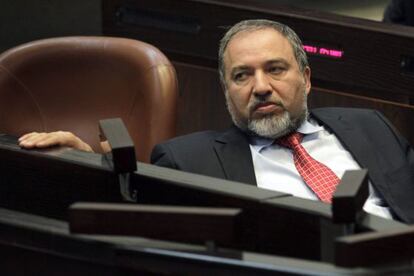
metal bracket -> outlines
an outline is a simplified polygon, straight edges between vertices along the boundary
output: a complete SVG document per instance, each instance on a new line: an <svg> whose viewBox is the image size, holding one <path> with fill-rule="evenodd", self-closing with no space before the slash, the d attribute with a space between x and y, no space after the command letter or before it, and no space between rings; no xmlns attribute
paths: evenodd
<svg viewBox="0 0 414 276"><path fill-rule="evenodd" d="M348 224L348 228L352 228L349 224L355 224L360 217L362 212L362 209L369 194L368 183L368 170L364 169L356 170L346 171L341 180L333 196L332 203L333 222L337 224Z"/></svg>
<svg viewBox="0 0 414 276"><path fill-rule="evenodd" d="M132 140L123 122L120 118L115 118L111 119L99 120L99 126L101 137L101 139L107 140L111 149L111 152L104 154L104 158L110 165L118 176L120 185L120 191L123 198L128 201L136 202L137 198L137 190L131 187L129 179L131 173L137 170L137 163L135 153L135 148Z"/></svg>

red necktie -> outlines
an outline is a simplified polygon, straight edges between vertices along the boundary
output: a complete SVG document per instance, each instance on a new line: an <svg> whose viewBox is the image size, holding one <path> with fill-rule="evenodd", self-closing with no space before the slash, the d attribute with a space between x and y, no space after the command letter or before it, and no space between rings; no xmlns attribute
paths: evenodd
<svg viewBox="0 0 414 276"><path fill-rule="evenodd" d="M325 165L312 158L300 144L303 137L303 134L295 132L291 134L278 139L277 143L292 150L295 166L301 176L305 182L315 193L319 198L321 200L328 203L331 203L332 196L340 179Z"/></svg>

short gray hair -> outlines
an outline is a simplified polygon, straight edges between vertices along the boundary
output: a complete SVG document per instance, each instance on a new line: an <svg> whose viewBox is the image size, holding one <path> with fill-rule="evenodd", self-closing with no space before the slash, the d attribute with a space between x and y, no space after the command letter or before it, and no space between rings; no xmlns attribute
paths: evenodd
<svg viewBox="0 0 414 276"><path fill-rule="evenodd" d="M305 68L309 65L306 53L305 53L301 39L298 36L291 28L286 25L274 21L262 19L257 19L255 20L245 20L238 23L229 29L223 37L220 42L218 57L219 66L218 70L219 70L220 79L224 87L226 87L225 80L224 55L226 49L228 44L235 35L241 32L248 31L254 31L262 29L270 28L275 30L284 36L289 42L292 47L294 54L296 60L301 71L304 72Z"/></svg>

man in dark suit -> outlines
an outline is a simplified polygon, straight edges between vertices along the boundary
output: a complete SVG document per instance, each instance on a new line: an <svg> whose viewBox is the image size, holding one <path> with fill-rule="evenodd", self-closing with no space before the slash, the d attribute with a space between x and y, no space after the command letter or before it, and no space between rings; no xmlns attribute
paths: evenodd
<svg viewBox="0 0 414 276"><path fill-rule="evenodd" d="M234 124L229 130L222 132L209 131L196 133L173 139L155 147L152 156L152 162L157 165L190 172L256 185L262 188L275 190L314 200L323 199L317 190L297 163L297 153L279 141L297 135L303 139L299 144L302 152L321 166L325 167L334 178L340 178L347 169L369 168L370 195L364 207L367 212L388 218L393 218L410 223L414 221L414 153L407 141L396 132L391 124L378 112L370 110L338 108L326 108L307 111L307 96L310 91L310 69L300 40L290 28L279 23L266 20L247 20L234 25L222 39L219 52L219 72L225 92L227 105ZM331 194L324 201L329 202Z"/></svg>
<svg viewBox="0 0 414 276"><path fill-rule="evenodd" d="M371 110L336 108L327 108L307 111L307 96L311 88L309 64L300 40L294 31L282 24L266 20L247 20L234 25L222 39L219 51L219 70L228 108L235 126L224 132L205 131L173 139L155 147L152 156L152 162L157 165L200 174L256 185L261 188L285 192L304 198L329 202L335 187L346 170L368 168L370 194L363 208L368 212L388 218L393 218L410 223L414 223L414 153L407 141L396 132L391 124L379 113ZM90 147L73 134L65 132L31 133L20 138L20 145L25 148L44 147L59 144L90 152ZM296 143L291 149L283 142L293 137Z"/></svg>

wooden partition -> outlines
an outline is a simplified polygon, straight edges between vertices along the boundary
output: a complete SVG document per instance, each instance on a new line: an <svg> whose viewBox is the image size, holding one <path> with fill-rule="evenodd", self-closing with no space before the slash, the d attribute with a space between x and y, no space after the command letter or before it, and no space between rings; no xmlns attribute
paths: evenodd
<svg viewBox="0 0 414 276"><path fill-rule="evenodd" d="M217 56L218 42L228 27L241 20L253 18L265 18L275 20L291 26L304 41L311 65L313 89L309 100L311 107L340 106L374 108L383 112L414 145L414 129L409 127L410 119L414 117L414 30L410 27L400 26L307 10L288 8L274 4L243 0L234 1L188 0L175 1L165 0L140 1L136 0L103 0L103 31L105 35L130 37L152 43L166 53L175 64L178 74L180 87L179 114L177 129L178 135L204 129L223 129L230 124L222 91L218 79L217 68Z"/></svg>

